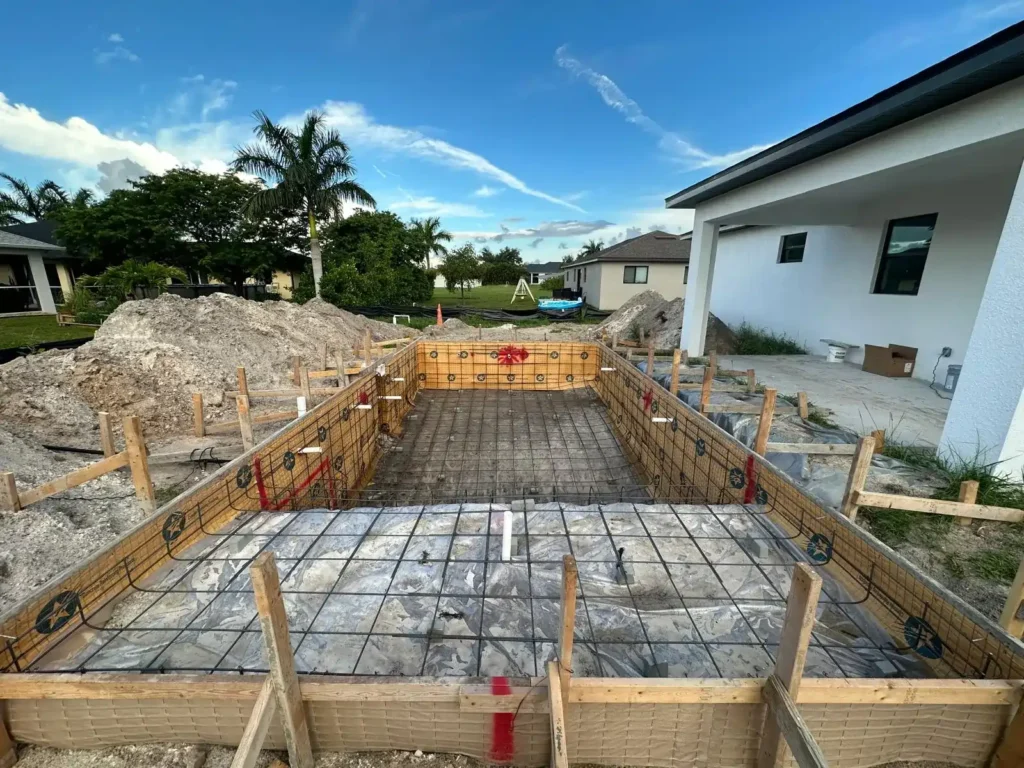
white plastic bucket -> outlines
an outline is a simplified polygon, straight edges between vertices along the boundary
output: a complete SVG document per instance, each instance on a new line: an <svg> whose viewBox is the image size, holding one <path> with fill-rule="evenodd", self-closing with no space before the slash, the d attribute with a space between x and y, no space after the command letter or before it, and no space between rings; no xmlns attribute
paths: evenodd
<svg viewBox="0 0 1024 768"><path fill-rule="evenodd" d="M831 363L841 363L845 362L847 352L847 348L837 345L829 344L826 358L826 362Z"/></svg>

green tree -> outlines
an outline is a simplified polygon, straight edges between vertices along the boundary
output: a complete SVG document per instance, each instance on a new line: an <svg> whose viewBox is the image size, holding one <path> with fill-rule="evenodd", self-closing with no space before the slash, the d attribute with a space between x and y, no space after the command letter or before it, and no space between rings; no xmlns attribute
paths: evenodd
<svg viewBox="0 0 1024 768"><path fill-rule="evenodd" d="M579 254L580 257L589 256L593 255L601 251L604 247L603 242L590 239L582 248ZM564 258L562 263L565 263Z"/></svg>
<svg viewBox="0 0 1024 768"><path fill-rule="evenodd" d="M315 288L318 296L323 272L322 256L317 231L317 218L328 219L341 216L343 200L375 207L373 197L354 180L355 171L348 148L337 131L326 127L323 112L308 113L300 130L296 132L286 127L274 124L264 112L258 111L253 113L258 125L253 129L258 141L239 149L233 165L234 170L258 175L272 186L255 193L245 204L246 213L255 217L261 217L275 210L299 210L308 222L312 265Z"/></svg>
<svg viewBox="0 0 1024 768"><path fill-rule="evenodd" d="M480 253L480 278L483 284L507 284L515 282L522 276L527 274L519 249L505 247L496 253L491 252L489 248L484 248Z"/></svg>
<svg viewBox="0 0 1024 768"><path fill-rule="evenodd" d="M560 263L564 266L568 265L574 262L577 257L568 254L563 256Z"/></svg>
<svg viewBox="0 0 1024 768"><path fill-rule="evenodd" d="M411 222L411 228L421 241L424 250L427 270L430 270L430 258L431 254L442 256L448 253L444 243L453 241L451 233L441 228L439 217L429 217L421 221L414 218Z"/></svg>
<svg viewBox="0 0 1024 768"><path fill-rule="evenodd" d="M476 253L472 245L468 244L446 254L438 270L440 274L444 277L447 290L452 292L457 286L460 290L460 295L464 298L466 289L471 288L472 281L479 278L480 267Z"/></svg>
<svg viewBox="0 0 1024 768"><path fill-rule="evenodd" d="M58 210L71 204L66 192L53 181L44 180L34 188L26 181L5 173L0 173L0 178L7 182L11 192L0 192L0 227L23 223L25 217L35 221L44 220ZM78 194L88 193L86 190L80 190Z"/></svg>
<svg viewBox="0 0 1024 768"><path fill-rule="evenodd" d="M108 268L96 278L93 284L122 300L129 300L135 297L135 289L165 291L169 280L175 279L185 281L187 277L183 270L154 262L141 262L130 259L123 263Z"/></svg>

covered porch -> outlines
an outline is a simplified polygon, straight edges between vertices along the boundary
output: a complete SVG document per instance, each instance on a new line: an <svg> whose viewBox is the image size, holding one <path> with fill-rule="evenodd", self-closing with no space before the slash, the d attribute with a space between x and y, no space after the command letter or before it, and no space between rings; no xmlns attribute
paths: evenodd
<svg viewBox="0 0 1024 768"><path fill-rule="evenodd" d="M0 242L0 317L24 314L56 314L57 306L65 302L65 296L70 294L73 286L74 276L72 269L63 258L63 248L27 248L20 244L17 248L5 247Z"/></svg>

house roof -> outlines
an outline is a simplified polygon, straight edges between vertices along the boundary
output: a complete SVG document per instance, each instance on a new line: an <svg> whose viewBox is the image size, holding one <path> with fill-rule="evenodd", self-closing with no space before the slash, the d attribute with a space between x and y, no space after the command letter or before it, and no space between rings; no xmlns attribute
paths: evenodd
<svg viewBox="0 0 1024 768"><path fill-rule="evenodd" d="M563 270L572 267L599 262L621 263L625 262L652 263L672 262L685 263L689 261L691 243L687 240L681 240L679 236L657 230L621 242L604 249L591 256L582 256L569 264L561 266Z"/></svg>
<svg viewBox="0 0 1024 768"><path fill-rule="evenodd" d="M562 266L561 262L551 261L552 262L540 263L528 263L524 265L530 273L545 274L560 272Z"/></svg>
<svg viewBox="0 0 1024 768"><path fill-rule="evenodd" d="M1024 22L1020 22L922 71L822 122L691 186L666 199L667 208L691 208L700 203L868 138L1024 75Z"/></svg>
<svg viewBox="0 0 1024 768"><path fill-rule="evenodd" d="M0 230L41 242L56 246L61 246L56 238L55 231L58 224L54 221L46 221L44 220L0 227Z"/></svg>
<svg viewBox="0 0 1024 768"><path fill-rule="evenodd" d="M41 250L63 252L64 248L59 246L26 237L0 229L0 250Z"/></svg>

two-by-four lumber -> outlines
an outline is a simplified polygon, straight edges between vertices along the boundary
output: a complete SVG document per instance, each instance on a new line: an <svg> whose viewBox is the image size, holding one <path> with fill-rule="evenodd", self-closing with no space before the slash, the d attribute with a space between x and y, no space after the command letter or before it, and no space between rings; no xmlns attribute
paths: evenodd
<svg viewBox="0 0 1024 768"><path fill-rule="evenodd" d="M863 506L891 509L899 509L907 511L1007 522L1024 522L1024 510L976 504L970 504L934 499L863 491L857 490L852 495L854 505L858 507Z"/></svg>
<svg viewBox="0 0 1024 768"><path fill-rule="evenodd" d="M301 396L306 399L307 408L311 408L313 404L312 401L312 391L310 385L310 381L307 368L301 367L299 373L299 384L301 392Z"/></svg>
<svg viewBox="0 0 1024 768"><path fill-rule="evenodd" d="M979 481L975 480L966 480L961 482L958 498L958 502L966 504L976 504L977 498L979 487ZM972 522L971 518L965 517L959 518L959 524L964 527L969 527Z"/></svg>
<svg viewBox="0 0 1024 768"><path fill-rule="evenodd" d="M1024 763L1024 706L1019 706L1014 716L1003 733L1002 741L996 749L990 764L991 768L1020 768Z"/></svg>
<svg viewBox="0 0 1024 768"><path fill-rule="evenodd" d="M777 390L772 388L766 388L763 398L758 425L754 443L754 452L763 456L767 446L776 406Z"/></svg>
<svg viewBox="0 0 1024 768"><path fill-rule="evenodd" d="M561 622L558 646L559 680L563 702L568 701L570 679L573 667L572 660L575 622L578 575L578 568L573 554L563 555L562 587L561 598Z"/></svg>
<svg viewBox="0 0 1024 768"><path fill-rule="evenodd" d="M124 418L123 427L128 462L136 495L142 509L147 512L155 511L156 506L154 489L149 471L147 454L140 417L132 415Z"/></svg>
<svg viewBox="0 0 1024 768"><path fill-rule="evenodd" d="M298 416L298 411L294 409L251 415L251 402L250 404L250 420L253 425L258 424L264 424L287 420L295 420ZM207 424L205 430L207 434L229 434L238 431L240 427L238 418L231 420Z"/></svg>
<svg viewBox="0 0 1024 768"><path fill-rule="evenodd" d="M372 357L372 336L368 327L364 332L364 356L367 366L371 365Z"/></svg>
<svg viewBox="0 0 1024 768"><path fill-rule="evenodd" d="M1012 636L1019 639L1024 635L1024 559L1022 559L1001 614L999 624Z"/></svg>
<svg viewBox="0 0 1024 768"><path fill-rule="evenodd" d="M762 405L747 403L737 403L735 404L727 403L725 404L711 404L703 407L703 412L710 413L760 414L763 406ZM774 415L790 415L798 413L796 406L782 406L776 405L774 409ZM723 389L716 389L712 391L728 391Z"/></svg>
<svg viewBox="0 0 1024 768"><path fill-rule="evenodd" d="M809 404L807 395L805 391L801 391L797 393L798 406L798 414L800 418L806 420L809 416Z"/></svg>
<svg viewBox="0 0 1024 768"><path fill-rule="evenodd" d="M98 414L100 437L101 447L105 457L110 457L117 453L114 436L111 415L107 412L100 411Z"/></svg>
<svg viewBox="0 0 1024 768"><path fill-rule="evenodd" d="M121 452L74 471L48 482L30 489L19 494L19 503L17 508L22 508L58 493L81 485L129 464L129 458L126 452Z"/></svg>
<svg viewBox="0 0 1024 768"><path fill-rule="evenodd" d="M203 396L201 392L196 392L192 394L193 414L193 424L195 436L202 437L206 435L204 408Z"/></svg>
<svg viewBox="0 0 1024 768"><path fill-rule="evenodd" d="M799 563L794 566L786 610L772 677L776 678L792 699L798 698L822 584L821 578L806 564ZM782 742L782 729L777 718L768 713L764 722L758 756L758 768L776 768L784 762L785 746ZM799 761L800 756L794 752Z"/></svg>
<svg viewBox="0 0 1024 768"><path fill-rule="evenodd" d="M700 412L705 414L709 412L710 404L709 406L714 377L714 372L711 366L704 367L701 390L700 407Z"/></svg>
<svg viewBox="0 0 1024 768"><path fill-rule="evenodd" d="M560 674L558 661L550 661L547 665L552 750L551 768L568 768L567 738L565 721L564 700L561 687L558 682Z"/></svg>
<svg viewBox="0 0 1024 768"><path fill-rule="evenodd" d="M848 476L843 498L839 509L839 513L851 520L855 520L858 512L857 494L861 492L865 485L874 451L874 437L867 436L859 439L850 471Z"/></svg>
<svg viewBox="0 0 1024 768"><path fill-rule="evenodd" d="M236 370L238 390L240 394L247 396L249 395L249 391L247 383L247 376L245 368L242 366L238 366Z"/></svg>
<svg viewBox="0 0 1024 768"><path fill-rule="evenodd" d="M17 748L15 743L8 733L4 723L2 702L0 702L0 768L10 768L18 762Z"/></svg>
<svg viewBox="0 0 1024 768"><path fill-rule="evenodd" d="M800 714L794 701L786 689L775 675L771 675L766 682L764 690L764 698L776 726L780 730L793 754L799 768L827 768L828 764L812 733Z"/></svg>
<svg viewBox="0 0 1024 768"><path fill-rule="evenodd" d="M752 394L756 393L756 376L755 369L748 369L746 374L747 382L746 387L748 393Z"/></svg>
<svg viewBox="0 0 1024 768"><path fill-rule="evenodd" d="M14 474L10 472L0 472L0 511L20 511L22 507L20 501L20 496L18 491Z"/></svg>
<svg viewBox="0 0 1024 768"><path fill-rule="evenodd" d="M244 450L251 450L255 444L252 421L251 419L249 397L244 394L239 394L236 400L238 419L238 424Z"/></svg>
<svg viewBox="0 0 1024 768"><path fill-rule="evenodd" d="M681 358L682 352L680 349L674 349L673 354L670 383L670 392L674 398L678 395L679 391Z"/></svg>
<svg viewBox="0 0 1024 768"><path fill-rule="evenodd" d="M775 443L769 442L766 448L767 452L784 453L823 454L844 455L853 455L858 447L854 444L805 443Z"/></svg>
<svg viewBox="0 0 1024 768"><path fill-rule="evenodd" d="M273 683L282 717L291 768L312 768L313 761L306 713L300 690L290 643L289 631L275 558L273 552L264 552L255 559L250 569L251 579L263 637L266 647L271 679Z"/></svg>
<svg viewBox="0 0 1024 768"><path fill-rule="evenodd" d="M254 768L258 759L271 724L276 710L276 697L272 679L268 676L264 683L242 735L240 743L232 760L230 768Z"/></svg>
<svg viewBox="0 0 1024 768"><path fill-rule="evenodd" d="M645 372L648 378L653 378L654 374L654 355L655 351L653 338L649 341Z"/></svg>

